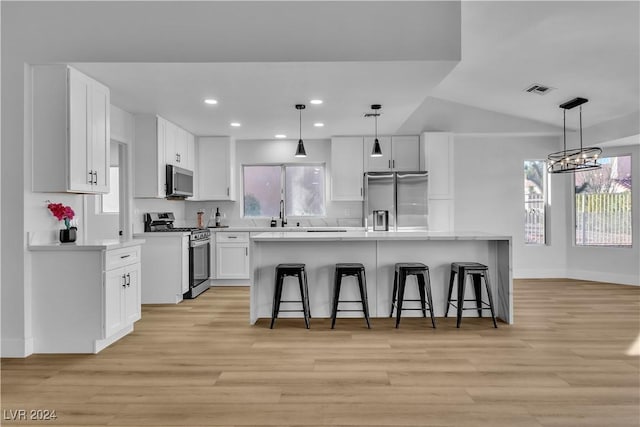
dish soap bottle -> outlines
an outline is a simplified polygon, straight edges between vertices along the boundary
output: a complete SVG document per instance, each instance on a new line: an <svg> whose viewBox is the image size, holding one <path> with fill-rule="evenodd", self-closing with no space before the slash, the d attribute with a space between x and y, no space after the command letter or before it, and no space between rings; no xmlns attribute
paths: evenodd
<svg viewBox="0 0 640 427"><path fill-rule="evenodd" d="M219 211L219 208L216 208L215 219L215 227L220 227L221 225L221 215Z"/></svg>

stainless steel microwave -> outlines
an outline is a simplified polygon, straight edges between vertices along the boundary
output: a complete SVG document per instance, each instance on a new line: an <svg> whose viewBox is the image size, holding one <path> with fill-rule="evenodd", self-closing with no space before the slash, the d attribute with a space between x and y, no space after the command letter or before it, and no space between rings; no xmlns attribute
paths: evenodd
<svg viewBox="0 0 640 427"><path fill-rule="evenodd" d="M168 164L166 167L166 194L168 198L184 198L193 196L193 171L192 171Z"/></svg>

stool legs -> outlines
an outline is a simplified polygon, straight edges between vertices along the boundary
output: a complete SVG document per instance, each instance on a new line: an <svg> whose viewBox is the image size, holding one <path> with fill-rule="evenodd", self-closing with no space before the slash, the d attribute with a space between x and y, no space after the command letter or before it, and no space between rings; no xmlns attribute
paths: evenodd
<svg viewBox="0 0 640 427"><path fill-rule="evenodd" d="M394 282L393 286L392 299L390 313L389 318L392 318L393 314L393 310L396 302L396 296L398 289L398 271L394 271Z"/></svg>
<svg viewBox="0 0 640 427"><path fill-rule="evenodd" d="M426 288L426 293L428 301L430 316L432 323L433 328L436 328L434 315L433 312L432 295L430 283L430 275L425 273L417 276L420 289L422 289L422 294L424 294ZM422 299L424 317L425 316L426 318L424 295ZM426 285L425 282L425 275L426 277Z"/></svg>
<svg viewBox="0 0 640 427"><path fill-rule="evenodd" d="M365 273L361 271L358 275L358 281L360 292L363 309L364 314L368 330L370 328L370 324L368 306L368 302L366 286L366 278ZM335 316L334 319L335 321Z"/></svg>
<svg viewBox="0 0 640 427"><path fill-rule="evenodd" d="M272 317L270 327L272 330L280 308L280 304L284 277L280 272L276 272L275 277L275 283L274 298L272 308Z"/></svg>
<svg viewBox="0 0 640 427"><path fill-rule="evenodd" d="M337 311L340 291L342 278L342 274L339 274L337 268L335 272L334 283L335 283L334 288L333 302L332 313L332 318L331 329L334 329L337 315Z"/></svg>
<svg viewBox="0 0 640 427"><path fill-rule="evenodd" d="M303 311L306 329L309 329L310 325L309 322L309 306L307 288L306 275L302 274L298 275L298 279L301 295L301 299L303 307Z"/></svg>
<svg viewBox="0 0 640 427"><path fill-rule="evenodd" d="M445 315L444 317L448 317L448 314L451 300L454 282L456 273L452 271L450 273L449 285L447 302L446 306Z"/></svg>
<svg viewBox="0 0 640 427"><path fill-rule="evenodd" d="M491 313L494 326L494 328L497 328L497 324L495 315L491 288L489 281L488 273L484 273L483 275L485 282L490 308Z"/></svg>
<svg viewBox="0 0 640 427"><path fill-rule="evenodd" d="M478 313L478 317L482 318L482 297L481 280L481 276L485 276L478 274L471 274L472 278L475 296L476 301L476 305Z"/></svg>
<svg viewBox="0 0 640 427"><path fill-rule="evenodd" d="M397 303L396 314L396 323L395 327L398 328L400 322L403 302L404 298L404 294L406 282L406 275L403 271L401 271L395 275L400 277L397 279L399 280L398 289Z"/></svg>

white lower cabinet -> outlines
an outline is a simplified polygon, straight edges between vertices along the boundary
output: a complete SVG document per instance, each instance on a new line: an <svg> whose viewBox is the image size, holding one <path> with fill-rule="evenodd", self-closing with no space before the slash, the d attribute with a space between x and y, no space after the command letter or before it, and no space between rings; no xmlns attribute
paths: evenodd
<svg viewBox="0 0 640 427"><path fill-rule="evenodd" d="M216 273L216 279L249 279L249 233L243 232L236 233L230 232L216 232L216 257L215 261Z"/></svg>
<svg viewBox="0 0 640 427"><path fill-rule="evenodd" d="M141 316L141 264L141 247L139 243L128 247L113 249L97 246L55 249L57 246L32 247L33 321L34 353L96 353L131 332L134 324Z"/></svg>
<svg viewBox="0 0 640 427"><path fill-rule="evenodd" d="M126 325L134 322L141 317L140 306L141 308L140 287L139 279L141 270L140 263L136 263L128 266L112 270L106 272L104 291L105 297L105 337L112 335L121 329Z"/></svg>

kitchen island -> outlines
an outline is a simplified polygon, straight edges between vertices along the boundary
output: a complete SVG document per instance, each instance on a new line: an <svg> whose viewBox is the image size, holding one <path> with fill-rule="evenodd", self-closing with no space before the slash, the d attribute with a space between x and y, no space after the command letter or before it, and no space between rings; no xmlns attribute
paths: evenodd
<svg viewBox="0 0 640 427"><path fill-rule="evenodd" d="M496 317L507 323L513 323L512 272L512 252L511 237L478 232L404 232L329 231L325 232L266 232L251 236L251 282L250 323L254 324L259 318L271 318L274 284L274 273L276 265L282 263L305 263L307 271L311 312L313 318L330 317L335 263L344 262L362 263L365 267L370 317L388 317L391 305L391 295L393 287L394 264L400 262L421 262L429 266L435 317L443 317L445 312L451 262L461 261L482 263L489 267ZM354 278L343 278L341 300L359 300L357 286L349 283ZM300 300L299 290L293 279L286 279L282 300ZM418 293L413 277L409 277L407 283L405 299L418 299ZM303 317L301 312L281 312L279 317ZM360 309L360 303L343 303L341 309ZM361 313L342 312L339 316L358 317ZM419 316L418 311L405 311L402 316ZM477 316L476 310L466 310L464 316ZM292 303L286 309L298 309L301 305ZM467 299L471 298L470 290L472 286L468 284ZM455 309L451 308L449 315L455 317Z"/></svg>

